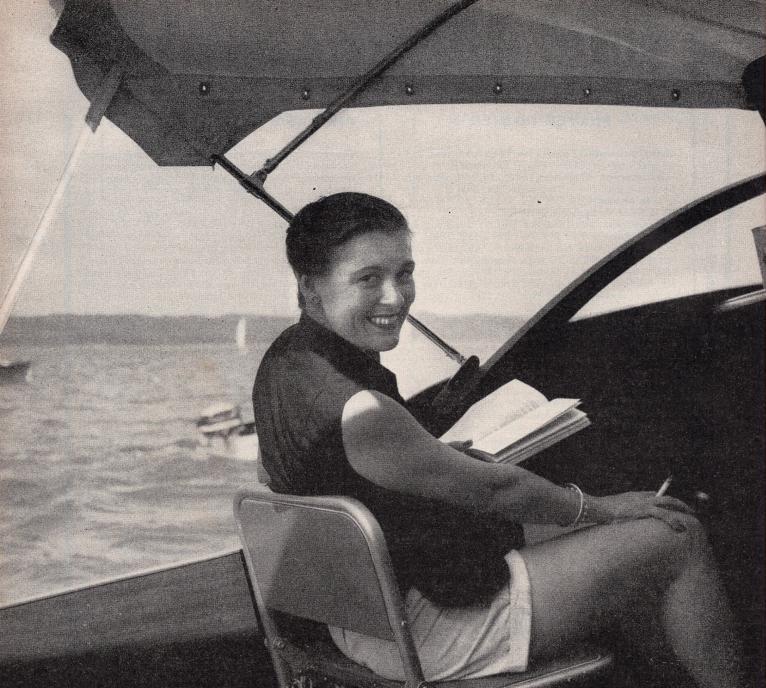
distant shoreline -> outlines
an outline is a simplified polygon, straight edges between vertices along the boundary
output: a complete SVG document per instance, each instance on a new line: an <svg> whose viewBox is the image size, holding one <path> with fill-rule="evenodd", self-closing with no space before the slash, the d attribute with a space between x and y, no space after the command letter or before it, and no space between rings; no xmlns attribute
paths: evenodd
<svg viewBox="0 0 766 688"><path fill-rule="evenodd" d="M11 318L0 336L0 346L83 344L126 344L149 345L206 343L217 344L234 343L234 331L241 316L247 320L247 340L253 342L270 342L296 319L286 317L237 314L212 317L200 316L86 315L57 314L42 316L17 316ZM444 316L418 313L419 317L446 341L464 339L467 333L498 330L511 331L516 329L523 319L493 315Z"/></svg>

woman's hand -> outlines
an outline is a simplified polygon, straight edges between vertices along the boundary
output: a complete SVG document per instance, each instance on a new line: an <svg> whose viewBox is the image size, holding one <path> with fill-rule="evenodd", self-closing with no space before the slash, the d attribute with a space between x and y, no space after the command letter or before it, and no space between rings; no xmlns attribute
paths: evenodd
<svg viewBox="0 0 766 688"><path fill-rule="evenodd" d="M601 497L588 496L587 500L589 520L600 523L648 518L655 518L663 521L676 531L681 532L686 530L683 520L678 514L694 514L694 510L682 501L676 498L668 496L657 497L654 492L628 492Z"/></svg>
<svg viewBox="0 0 766 688"><path fill-rule="evenodd" d="M492 454L476 449L472 447L472 440L468 440L464 441L453 441L446 443L451 447L473 458L489 463L495 462L495 458Z"/></svg>

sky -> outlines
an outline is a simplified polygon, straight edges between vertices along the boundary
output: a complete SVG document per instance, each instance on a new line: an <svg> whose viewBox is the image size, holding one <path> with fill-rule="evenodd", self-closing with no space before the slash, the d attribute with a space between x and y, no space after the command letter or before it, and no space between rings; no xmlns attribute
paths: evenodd
<svg viewBox="0 0 766 688"><path fill-rule="evenodd" d="M343 110L271 176L266 188L293 212L320 195L351 189L380 195L401 207L413 230L418 294L414 312L530 315L585 269L640 230L684 204L723 185L765 170L764 127L756 112L673 110L592 106L472 105ZM294 285L283 252L284 222L249 196L224 172L207 168L159 168L113 124L104 120L85 148L17 300L14 315L58 313L134 313L154 315L253 313L280 315L295 313ZM0 285L7 284L51 196L80 131L88 104L73 80L68 60L47 42L56 18L49 4L40 0L5 0L0 5L0 160L0 241L5 248L0 265ZM705 226L695 244L683 237L599 299L594 308L607 311L633 301L752 282L760 278L749 229L765 221L762 197ZM315 110L281 115L239 144L228 156L243 169L253 171L315 116Z"/></svg>

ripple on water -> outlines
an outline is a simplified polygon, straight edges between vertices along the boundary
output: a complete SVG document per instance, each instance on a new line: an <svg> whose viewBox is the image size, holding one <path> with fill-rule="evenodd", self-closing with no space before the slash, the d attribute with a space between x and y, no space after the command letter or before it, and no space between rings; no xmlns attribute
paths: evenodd
<svg viewBox="0 0 766 688"><path fill-rule="evenodd" d="M153 347L69 345L52 347L31 347L24 354L34 361L28 384L0 388L0 416L3 428L0 443L0 502L5 507L0 529L0 603L197 556L235 546L237 541L231 509L234 492L242 485L255 480L254 465L222 459L213 460L198 447L194 423L201 409L216 401L229 401L249 410L252 380L265 345L242 358L233 346Z"/></svg>
<svg viewBox="0 0 766 688"><path fill-rule="evenodd" d="M2 492L2 499L6 507L17 508L27 508L31 504L41 504L50 500L57 495L57 489L53 486L36 479L6 478L0 478L0 489Z"/></svg>

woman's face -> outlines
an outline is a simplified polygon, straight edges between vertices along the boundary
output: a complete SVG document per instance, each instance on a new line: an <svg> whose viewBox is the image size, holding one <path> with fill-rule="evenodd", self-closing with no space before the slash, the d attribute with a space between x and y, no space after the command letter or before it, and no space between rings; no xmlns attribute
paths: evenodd
<svg viewBox="0 0 766 688"><path fill-rule="evenodd" d="M401 328L415 296L414 271L409 232L403 230L391 232L371 232L356 236L334 250L329 268L321 276L301 276L300 281L306 303L307 313L319 322L361 349L371 351L387 351L397 346Z"/></svg>

